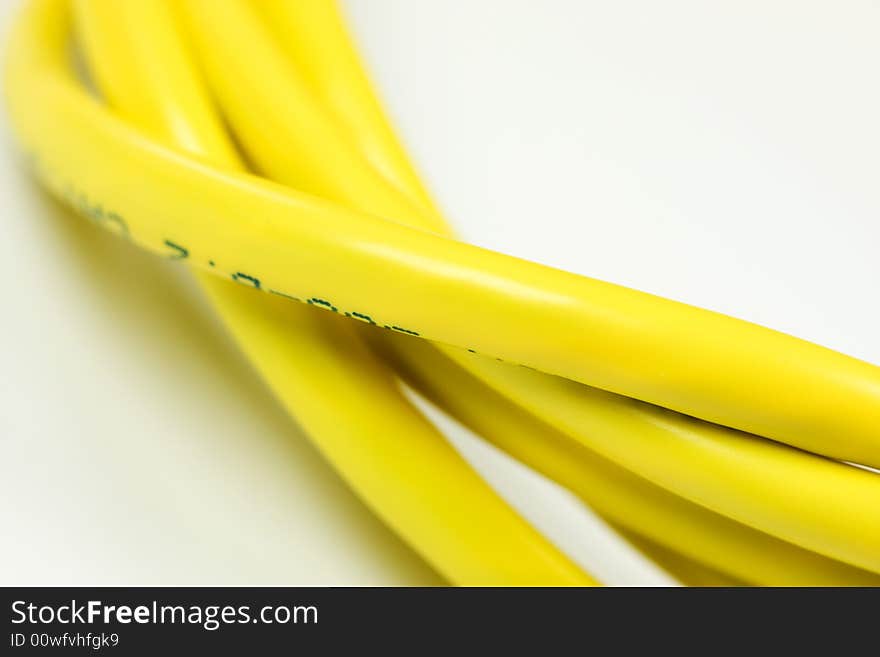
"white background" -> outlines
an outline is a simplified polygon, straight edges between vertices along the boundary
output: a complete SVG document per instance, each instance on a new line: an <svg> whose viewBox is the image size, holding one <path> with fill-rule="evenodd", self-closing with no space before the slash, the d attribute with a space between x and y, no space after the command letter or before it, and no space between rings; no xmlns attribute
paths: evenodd
<svg viewBox="0 0 880 657"><path fill-rule="evenodd" d="M831 2L777 0L681 1L348 0L345 5L367 61L407 144L461 235L477 244L740 316L880 364L880 183L880 5L872 0ZM364 509L270 397L195 292L184 269L140 252L55 206L20 172L5 125L0 146L0 271L4 295L0 324L0 584L130 583L434 584L439 578ZM478 449L458 432L457 437L499 481L530 502L529 516L556 527L554 536L577 558L596 561L605 581L632 584L615 564L594 521L558 494ZM4 34L15 1L1 0Z"/></svg>

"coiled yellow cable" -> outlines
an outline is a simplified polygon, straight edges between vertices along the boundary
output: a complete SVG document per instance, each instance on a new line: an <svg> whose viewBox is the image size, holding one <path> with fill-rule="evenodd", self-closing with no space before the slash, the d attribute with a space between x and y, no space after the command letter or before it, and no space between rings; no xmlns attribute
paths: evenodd
<svg viewBox="0 0 880 657"><path fill-rule="evenodd" d="M83 2L89 58L111 103L150 135L147 140L95 107L63 69L64 16L61 0L36 0L22 20L11 50L6 86L13 120L46 183L94 219L154 249L249 285L399 333L427 337L498 356L790 443L818 453L870 464L880 463L880 378L875 367L736 320L476 249L439 236L446 230L382 116L331 3L258 2L266 20L240 1L184 3L188 33L227 120L259 170L276 180L370 214L360 214L230 170L236 159L206 99L192 90L198 88L152 10L110 8L113 3ZM495 498L401 399L387 374L338 321L222 283L210 283L213 298L246 350L283 400L324 446L330 457L384 518L454 581L468 583L582 583L589 581ZM814 551L880 572L880 480L870 473L555 377L445 348L446 353L505 397L498 398L534 423L507 447L564 483L596 503L579 480L597 458L577 446L546 452L541 446L572 438L691 501ZM673 540L673 547L746 581L776 583L871 583L875 577L728 520L626 473L618 500L644 487L646 497L692 521L695 541ZM403 371L441 355L407 339L383 343ZM473 531L466 546L450 540L450 528L468 525L464 517L495 517L506 538ZM419 505L392 499L395 480L403 490L417 482L435 481L437 495ZM367 430L356 420L341 428L333 397L366 400L360 411L373 423ZM662 524L648 512L630 528L662 543ZM355 449L359 437L384 431L393 438L375 451ZM467 373L448 362L446 374L421 372L427 388ZM734 539L704 551L713 521ZM751 555L780 551L778 572L749 560ZM417 464L405 460L393 435L410 435ZM127 11L142 12L134 23L105 22L114 11L120 20ZM321 382L290 372L303 359ZM474 380L473 395L481 401L496 393ZM507 434L483 423L482 434L497 441ZM154 48L137 51L138 34L149 34ZM428 523L423 516L436 503L446 511ZM446 494L459 478L467 483L452 500ZM436 234L408 229L405 222ZM602 511L613 518L616 504Z"/></svg>

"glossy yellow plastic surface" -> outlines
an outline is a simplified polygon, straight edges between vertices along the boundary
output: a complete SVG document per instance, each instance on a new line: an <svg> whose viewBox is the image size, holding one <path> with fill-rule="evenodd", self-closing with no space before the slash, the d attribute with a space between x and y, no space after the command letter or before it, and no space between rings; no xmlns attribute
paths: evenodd
<svg viewBox="0 0 880 657"><path fill-rule="evenodd" d="M278 396L349 483L380 516L444 575L458 584L588 584L592 581L503 503L432 427L403 397L390 373L362 346L349 323L301 305L259 295L232 282L201 273L200 280L240 345ZM148 131L151 136L228 170L241 166L222 129L186 48L168 0L77 0L77 23L90 67L109 102L126 119Z"/></svg>
<svg viewBox="0 0 880 657"><path fill-rule="evenodd" d="M635 533L699 563L750 584L772 586L880 586L880 575L850 566L756 530L687 500L645 480L573 440L493 390L427 344L402 336L395 341L408 343L404 349L381 348L410 384L465 425L511 455L572 491L613 524Z"/></svg>
<svg viewBox="0 0 880 657"><path fill-rule="evenodd" d="M623 533L635 547L682 584L691 587L735 587L748 585L743 582L708 567L668 548L628 532Z"/></svg>
<svg viewBox="0 0 880 657"><path fill-rule="evenodd" d="M742 522L815 551L878 573L880 568L880 475L870 472L634 400L628 399L560 378L551 379L523 368L473 358L470 354L460 353L458 357L469 362L484 380L541 419L545 419L601 455L686 498Z"/></svg>

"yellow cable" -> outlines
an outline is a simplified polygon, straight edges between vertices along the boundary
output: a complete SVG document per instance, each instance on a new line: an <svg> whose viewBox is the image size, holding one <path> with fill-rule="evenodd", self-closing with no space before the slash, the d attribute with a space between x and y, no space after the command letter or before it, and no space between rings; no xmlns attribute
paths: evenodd
<svg viewBox="0 0 880 657"><path fill-rule="evenodd" d="M587 584L591 581L502 502L423 418L405 401L387 370L359 344L350 324L283 299L269 299L224 280L201 273L200 280L239 343L277 395L331 461L373 509L449 579L461 584ZM99 84L115 109L134 123L143 126L154 138L177 146L225 169L240 167L196 75L166 0L77 0L77 22L88 60Z"/></svg>
<svg viewBox="0 0 880 657"><path fill-rule="evenodd" d="M658 485L724 515L817 552L875 572L880 572L880 475L657 407L558 378L545 377L523 368L476 359L464 352L456 357L467 362L480 377L511 400L608 459L639 474Z"/></svg>
<svg viewBox="0 0 880 657"><path fill-rule="evenodd" d="M332 0L299 0L295 2L280 0L254 0L253 4L261 13L267 26L274 31L278 43L296 65L313 95L321 100L325 108L335 113L340 125L348 127L350 136L373 165L390 181L424 207L433 209L433 202L386 117L353 45L336 3ZM444 234L448 230L436 210L419 217L430 228Z"/></svg>
<svg viewBox="0 0 880 657"><path fill-rule="evenodd" d="M404 191L410 191L417 200L430 207L430 200L388 124L352 47L333 3L309 1L292 3L269 0L261 4L268 13L267 24L279 30L279 42L291 52L313 94L323 99L326 106L340 111L341 124L352 126L351 135L379 170ZM541 451L546 456L546 442L557 438L534 431L536 422L500 422L498 404L492 405L491 390L479 395L478 385L460 387L462 377L445 376L427 347L421 350L423 359L407 347L423 347L394 340L391 344L393 354L414 366L423 365L422 374L442 383L442 389L461 398L460 392L467 387L470 408L492 420L482 423L480 433L517 456L522 456L523 450L510 449L511 437L524 437L517 446ZM786 545L763 536L736 566L752 575L755 558L769 566L762 574L766 583L834 584L871 582L871 575L824 559L796 548L775 550L767 548ZM556 461L556 470L538 467L541 471L582 494L596 486L596 478L561 478L555 475L567 462L564 455ZM700 525L700 519L714 514L698 510L696 521L688 527L694 532L707 534L714 547L724 544L725 534L710 522ZM676 532L668 524L665 532L677 545L686 540L685 548L700 553L706 542L694 541L687 532ZM656 519L642 506L613 504L604 508L622 512L629 518ZM726 545L722 552L738 547L735 539ZM635 494L646 494L651 486L645 485ZM446 359L444 368L452 370L456 366ZM617 479L611 475L612 496ZM250 35L254 43L263 41L256 35ZM278 160L265 159L267 168ZM535 466L535 459L527 458L523 461ZM689 506L685 501L678 500L679 507ZM723 557L715 552L708 559ZM742 528L741 533L748 536L750 530ZM806 560L804 572L797 570ZM577 472L577 458L572 464ZM436 224L429 228L445 228ZM657 490L661 496L672 497ZM288 180L296 180L288 173Z"/></svg>
<svg viewBox="0 0 880 657"><path fill-rule="evenodd" d="M399 195L387 194L388 220L363 216L248 176L219 172L170 155L166 149L126 139L110 126L100 123L90 133L69 130L61 141L37 126L61 118L54 107L32 112L41 81L24 79L10 99L13 120L25 144L57 168L64 166L50 155L92 142L102 146L96 154L78 153L60 173L126 217L131 235L150 249L166 251L165 241L176 236L204 268L207 258L223 262L226 274L241 272L291 296L320 300L342 311L367 316L384 326L485 353L829 455L868 464L880 465L880 368L752 324L585 277L573 275L411 229L394 222L408 212ZM268 45L247 41L254 32L243 2L207 3L198 18L197 42L211 39L210 52L199 46L215 89L242 136L265 140L277 158L286 155L273 140L294 119L302 122L300 180L312 180L326 172L310 157L337 138L310 110L292 117L288 108L298 92L289 72L263 60ZM335 176L353 188L351 205L379 191L340 149L334 149ZM151 175L151 196L144 205L130 185L143 179L144 170ZM106 157L115 152L138 168L119 167L109 176ZM200 203L176 201L181 184L191 190ZM269 158L253 157L261 170L275 177ZM223 231L207 230L208 215L222 220ZM259 86L234 87L231 80L249 79ZM252 100L275 111L254 114Z"/></svg>
<svg viewBox="0 0 880 657"><path fill-rule="evenodd" d="M640 552L649 557L659 566L682 584L689 587L736 587L748 585L743 582L706 566L666 547L624 530L623 534Z"/></svg>
<svg viewBox="0 0 880 657"><path fill-rule="evenodd" d="M413 334L508 359L836 457L876 465L880 460L880 378L876 367L753 325L615 286L499 255L403 225L429 222L435 233L444 231L440 218L424 210L426 195L379 154L384 136L372 142L336 102L334 120L314 100L317 76L303 75L277 55L252 11L241 2L189 3L190 31L224 111L257 167L270 176L342 202L352 210L243 174L214 168L223 156L212 150L210 159L190 156L199 134L175 134L178 151L155 143L168 107L158 96L131 115L149 137L110 117L80 89L65 68L63 49L66 26L60 0L35 0L13 34L7 66L7 96L13 123L43 182L90 218L152 249L254 287L400 333ZM815 550L867 568L880 569L879 493L877 476L578 384L465 355L466 366L528 411L622 465L700 504ZM266 318L235 320L268 346L255 347L257 366L282 380L279 353L297 354L315 343L327 345L310 365L331 370L319 395L303 381L297 394L320 410L337 386L352 396L370 383L383 390L384 368L362 350L337 347L357 343L339 322L311 322L294 350L286 353L291 325L306 309L265 298ZM428 536L433 529L405 502L390 500L382 516L399 529L407 517ZM332 433L330 414L316 409L312 434ZM342 470L364 470L350 443L345 443ZM396 416L396 432L424 421L409 409ZM440 555L442 538L432 535L425 550ZM374 496L383 498L388 481L370 481ZM473 574L472 554L467 553L456 567ZM231 315L249 316L243 307L230 301ZM232 288L251 305L249 290ZM353 422L339 432L359 431ZM381 417L374 428L389 427Z"/></svg>
<svg viewBox="0 0 880 657"><path fill-rule="evenodd" d="M880 568L880 478L766 441L744 440L742 434L566 380L454 350L447 352L517 403L610 459L689 499L766 532L834 558L877 572ZM209 0L185 0L193 42L228 120L251 157L274 179L316 193L328 194L354 208L395 217L389 198L400 207L407 201L374 175L357 146L316 102L303 75L286 60L251 7L240 0L227 0L218 7ZM437 219L425 220L417 209L398 218L417 225L435 227ZM741 446L735 468L718 456L732 443ZM532 341L528 346L539 347L558 338L557 332L536 327L535 334L548 339ZM426 299L449 294L450 288L432 281ZM301 176L302 152L310 152L308 177ZM522 280L511 274L503 283L514 287ZM346 176L335 175L340 161ZM323 36L320 23L309 27ZM360 178L347 177L352 171L360 171ZM456 308L451 299L440 307ZM790 481L807 482L792 488ZM728 374L719 370L715 381ZM494 300L487 296L483 302L492 305ZM375 247L387 252L387 244ZM778 495L766 494L778 487Z"/></svg>
<svg viewBox="0 0 880 657"><path fill-rule="evenodd" d="M686 500L650 483L577 443L496 392L424 342L400 335L395 341L408 343L407 358L384 344L379 347L387 360L395 364L408 383L463 424L511 455L572 491L613 524L640 535L698 562L748 583L771 586L880 586L880 576L825 557L746 526Z"/></svg>
<svg viewBox="0 0 880 657"><path fill-rule="evenodd" d="M255 4L311 91L329 107L372 163L403 191L408 192L424 206L431 208L430 200L387 121L349 39L335 2L331 0L303 0L293 3L276 0L260 0ZM622 511L631 522L649 523L664 517L666 523L678 523L677 530L664 532L660 521L646 531L660 541L662 536L690 554L700 554L719 566L730 567L743 579L781 584L863 583L874 578L863 571L848 568L731 522L650 485L642 479L620 471L610 478L613 502L601 508L614 517ZM458 409L460 418L477 432L594 503L597 489L608 490L608 472L600 467L598 482L594 471L605 459L592 458L585 472L567 459L579 460L564 449L559 453L560 436L547 436L552 429L499 402L448 361L420 343L408 340L395 340L385 345L388 357L398 360L398 366L412 375L416 371L423 390L429 388L435 401L439 398ZM713 434L688 420L664 413L664 421L676 425L685 436L694 434L710 452L714 449ZM507 367L474 355L459 363L477 374L487 369L502 378ZM449 231L434 211L411 217L415 224L439 232ZM551 422L556 415L553 396L542 395L542 417ZM537 394L542 394L542 387L552 387L554 379L530 373ZM730 495L722 480L707 492L709 500ZM610 428L612 435L641 429L631 423ZM629 400L609 396L611 406L630 404ZM643 499L642 505L626 504L635 494ZM529 385L519 385L517 393L527 398ZM264 46L262 59L278 59ZM301 90L295 96L296 102L308 102ZM471 360L480 361L480 368L471 369ZM821 519L807 517L808 527ZM651 425L650 413L643 419ZM785 538L793 533L780 530ZM446 350L454 356L459 352Z"/></svg>

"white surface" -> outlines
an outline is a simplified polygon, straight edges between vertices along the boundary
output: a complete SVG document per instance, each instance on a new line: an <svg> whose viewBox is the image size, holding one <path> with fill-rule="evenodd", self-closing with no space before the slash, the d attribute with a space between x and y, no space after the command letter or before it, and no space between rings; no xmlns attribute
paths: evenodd
<svg viewBox="0 0 880 657"><path fill-rule="evenodd" d="M349 16L393 115L433 188L464 237L482 245L740 316L880 364L880 257L880 93L875 82L880 59L880 4L866 0L834 3L772 0L705 3L690 1L348 0ZM274 403L202 304L183 269L144 254L60 210L36 191L16 165L4 130L0 158L0 261L5 305L0 316L0 527L0 583L186 583L425 584L439 581L425 565L365 511ZM586 546L591 520L571 508L572 551L602 549L599 537ZM1 0L4 28L13 3ZM515 486L529 484L496 467ZM608 565L609 581L622 581Z"/></svg>

